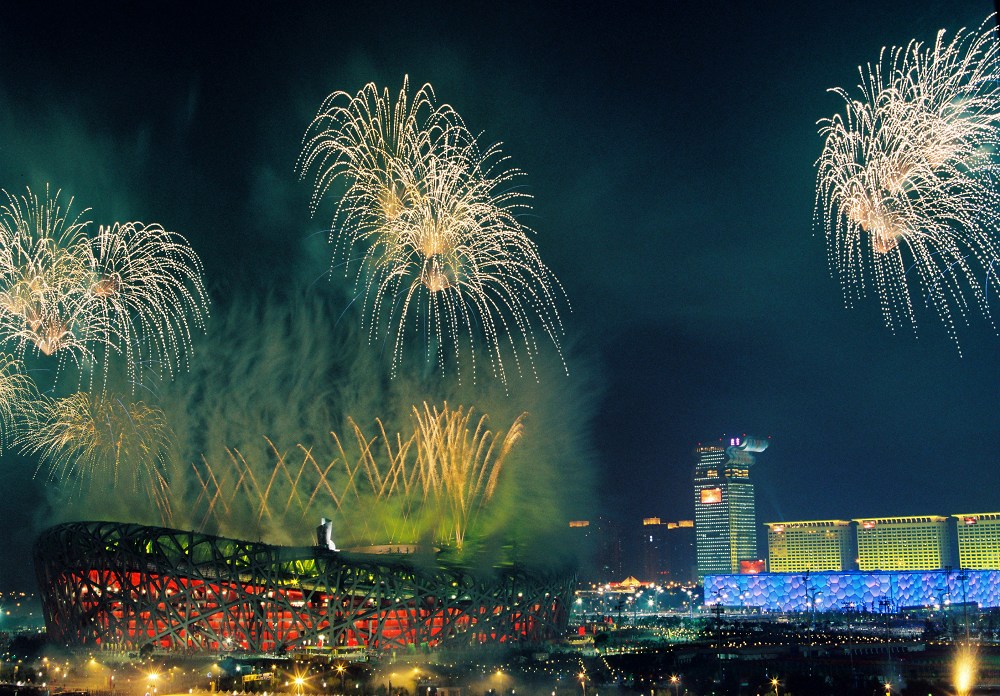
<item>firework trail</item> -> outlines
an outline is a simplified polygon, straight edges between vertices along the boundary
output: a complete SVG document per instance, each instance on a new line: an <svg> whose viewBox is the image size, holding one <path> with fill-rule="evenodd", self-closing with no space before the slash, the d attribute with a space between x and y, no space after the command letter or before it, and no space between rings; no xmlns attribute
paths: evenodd
<svg viewBox="0 0 1000 696"><path fill-rule="evenodd" d="M949 41L942 30L931 46L914 41L904 48L883 49L879 61L862 69L857 98L840 88L831 90L845 99L845 113L818 122L826 143L817 163L816 222L825 226L830 263L840 278L848 306L874 286L886 325L894 331L908 325L916 329L916 312L907 275L914 274L919 295L934 308L957 346L956 323L966 323L974 310L989 317L985 287L998 279L993 262L999 257L995 236L998 206L996 149L1000 136L1000 74L995 29L987 28L989 20L976 31L961 30Z"/></svg>
<svg viewBox="0 0 1000 696"><path fill-rule="evenodd" d="M486 428L488 416L483 414L472 430L473 408L465 410L460 406L452 411L446 402L441 410L424 402L422 411L414 407L413 414L418 427L416 438L420 468L425 487L445 509L438 538L452 540L459 549L463 546L466 532L482 508L495 494L498 480L504 461L523 433L524 414L518 417L507 431L494 433Z"/></svg>
<svg viewBox="0 0 1000 696"><path fill-rule="evenodd" d="M156 505L165 521L170 519L169 490L163 475L164 462L171 445L173 436L163 411L141 401L129 403L114 395L95 395L78 392L67 397L44 400L39 409L31 415L33 421L20 438L19 443L27 454L40 457L41 467L47 468L50 480L76 483L81 492L101 483L109 482L113 488L128 481L135 490L145 493Z"/></svg>
<svg viewBox="0 0 1000 696"><path fill-rule="evenodd" d="M305 136L298 168L303 176L316 171L311 206L314 213L326 194L339 193L330 240L335 246L334 259L343 259L347 275L355 263L355 286L361 299L370 341L391 340L393 375L402 360L407 339L415 334L423 339L426 360L435 360L443 373L451 360L460 375L463 356L469 359L474 376L477 339L482 336L494 374L506 383L505 353L509 350L520 372L522 354L533 367L539 348L532 329L536 323L558 350L563 331L557 304L565 295L556 278L541 260L537 248L517 216L528 208L528 196L513 187L521 172L507 168L498 146L483 151L458 114L448 105L435 106L433 89L426 84L410 99L406 79L394 103L389 92L370 83L355 95L337 91L325 100Z"/></svg>
<svg viewBox="0 0 1000 696"><path fill-rule="evenodd" d="M422 409L412 408L413 432L389 434L381 420L376 420L377 434L371 438L352 419L347 420L354 439L347 448L336 433L331 433L335 455L327 461L318 459L313 448L299 444L291 451L282 451L267 437L272 462L263 467L236 449L227 450L227 460L213 465L203 458L200 466L193 467L201 490L192 508L201 514L200 526L213 522L222 527L230 517L248 518L256 527L297 525L320 516L324 511L334 510L342 523L337 527L348 544L413 543L429 539L461 549L481 510L494 497L503 463L523 432L523 413L505 433L487 430L488 417L483 414L473 426L473 409L428 406L425 402Z"/></svg>
<svg viewBox="0 0 1000 696"><path fill-rule="evenodd" d="M8 203L0 208L0 335L22 354L58 355L60 368L69 361L93 374L93 365L99 365L106 380L110 357L124 357L131 377L137 376L139 362L153 362L161 372L172 376L178 367L185 367L191 340L191 324L203 328L208 302L202 279L200 261L184 238L161 227L134 222L101 227L92 239L88 233L89 221L81 219L85 212L73 219L59 205L58 194L41 199L29 192L20 198L5 192Z"/></svg>

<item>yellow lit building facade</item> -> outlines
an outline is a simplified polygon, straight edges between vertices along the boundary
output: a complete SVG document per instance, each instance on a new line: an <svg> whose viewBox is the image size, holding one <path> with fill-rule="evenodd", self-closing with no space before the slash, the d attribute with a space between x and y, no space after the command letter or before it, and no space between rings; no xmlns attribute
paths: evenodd
<svg viewBox="0 0 1000 696"><path fill-rule="evenodd" d="M1000 569L1000 513L954 514L957 519L957 532L959 564L962 569Z"/></svg>
<svg viewBox="0 0 1000 696"><path fill-rule="evenodd" d="M877 570L895 571L916 570L936 570L951 565L951 547L948 531L947 518L940 516L912 516L908 517L862 518L853 520L857 523L858 568L862 571Z"/></svg>
<svg viewBox="0 0 1000 696"><path fill-rule="evenodd" d="M821 520L817 521L777 522L768 523L768 568L770 572L839 571L853 569L854 548L851 522L844 520Z"/></svg>

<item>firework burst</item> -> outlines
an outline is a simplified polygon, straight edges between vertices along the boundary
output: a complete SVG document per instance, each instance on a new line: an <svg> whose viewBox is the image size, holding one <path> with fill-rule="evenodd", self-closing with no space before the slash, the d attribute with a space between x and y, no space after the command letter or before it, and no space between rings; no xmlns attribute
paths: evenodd
<svg viewBox="0 0 1000 696"><path fill-rule="evenodd" d="M8 203L0 208L0 332L23 353L32 348L44 355L58 354L78 360L89 355L89 334L102 331L90 325L87 318L87 297L91 276L88 264L87 222L67 217L72 199L64 212L58 201L59 194L42 200L28 192L27 196L17 198L5 192Z"/></svg>
<svg viewBox="0 0 1000 696"><path fill-rule="evenodd" d="M92 281L89 287L90 313L97 325L108 327L110 340L103 344L124 355L133 377L139 360L152 359L172 376L176 368L187 368L186 358L191 348L191 325L203 330L207 307L207 294L203 284L200 260L184 238L157 225L132 222L101 227L92 244Z"/></svg>
<svg viewBox="0 0 1000 696"><path fill-rule="evenodd" d="M825 226L831 267L836 268L849 306L875 285L886 325L894 331L907 325L916 328L915 304L909 281L914 278L923 303L932 305L957 345L956 322L966 322L974 309L988 317L987 287L997 280L998 245L995 241L998 207L996 149L1000 136L1000 74L995 30L983 25L977 32L959 31L949 42L941 31L932 45L912 41L906 48L884 49L878 62L861 69L860 97L855 99L843 89L833 89L845 100L845 113L820 122L820 133L826 139L817 165L816 221Z"/></svg>
<svg viewBox="0 0 1000 696"><path fill-rule="evenodd" d="M134 489L148 493L166 521L170 518L168 487L163 475L164 461L172 441L172 434L163 411L142 402L130 402L113 395L95 395L79 392L63 398L45 399L38 411L31 415L34 421L18 441L24 451L39 458L52 480L76 481L81 491L100 483L110 483L112 487L130 482Z"/></svg>
<svg viewBox="0 0 1000 696"><path fill-rule="evenodd" d="M299 165L302 176L316 170L311 206L314 212L325 195L337 186L342 194L335 210L331 241L348 274L356 264L355 281L370 339L391 341L393 373L401 362L407 338L414 335L422 338L426 359L435 361L443 372L451 359L460 375L462 354L473 356L480 336L488 349L493 373L506 383L505 350L509 348L520 372L522 354L532 366L539 349L532 329L536 323L558 349L562 326L557 304L565 296L556 278L542 261L527 229L518 221L518 214L527 210L529 197L513 187L521 172L507 168L498 146L483 151L458 114L449 105L435 105L433 89L426 84L410 100L406 79L394 103L389 92L370 84L355 95L337 91L325 100L307 132Z"/></svg>
<svg viewBox="0 0 1000 696"><path fill-rule="evenodd" d="M183 366L190 351L191 324L202 328L208 306L198 257L183 238L156 225L129 223L101 227L92 239L88 233L89 221L72 217L58 205L58 193L43 200L30 192L19 198L7 193L7 205L0 207L0 335L23 355L32 351L44 355L58 355L60 367L68 360L89 369L100 362L106 380L109 355L124 356L132 378L140 362L151 361L171 377L178 366Z"/></svg>

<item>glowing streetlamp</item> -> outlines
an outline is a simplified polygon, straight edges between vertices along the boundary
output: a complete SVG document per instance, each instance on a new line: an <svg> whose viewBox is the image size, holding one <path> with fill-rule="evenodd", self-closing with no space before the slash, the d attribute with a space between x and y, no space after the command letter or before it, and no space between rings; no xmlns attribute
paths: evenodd
<svg viewBox="0 0 1000 696"><path fill-rule="evenodd" d="M779 690L780 682L776 677L771 679L771 684L774 690L775 696L779 696Z"/></svg>
<svg viewBox="0 0 1000 696"><path fill-rule="evenodd" d="M586 673L583 671L581 671L578 676L581 682L582 696L586 696Z"/></svg>
<svg viewBox="0 0 1000 696"><path fill-rule="evenodd" d="M978 663L974 649L968 644L961 646L955 657L952 670L953 682L957 696L967 696L971 693L977 677Z"/></svg>
<svg viewBox="0 0 1000 696"><path fill-rule="evenodd" d="M673 688L675 696L677 696L679 691L679 687L680 677L676 675L671 675L670 679L670 683Z"/></svg>
<svg viewBox="0 0 1000 696"><path fill-rule="evenodd" d="M345 690L345 682L346 666L342 663L337 665L336 670L340 676L341 684L341 693L343 694Z"/></svg>

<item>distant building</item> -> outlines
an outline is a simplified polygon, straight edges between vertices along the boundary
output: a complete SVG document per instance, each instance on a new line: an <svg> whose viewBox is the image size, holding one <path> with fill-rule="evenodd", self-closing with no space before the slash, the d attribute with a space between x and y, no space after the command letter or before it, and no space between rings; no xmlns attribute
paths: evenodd
<svg viewBox="0 0 1000 696"><path fill-rule="evenodd" d="M757 527L754 488L750 475L750 470L755 461L754 454L764 451L770 443L762 438L728 438L728 447L721 443L696 447L695 453L697 458L694 478L697 573L700 578L708 574L722 574L738 572L741 560L754 560L758 558L757 543Z"/></svg>
<svg viewBox="0 0 1000 696"><path fill-rule="evenodd" d="M658 517L643 518L638 534L639 546L640 575L646 582L691 584L696 581L694 520L682 520L675 522L664 522Z"/></svg>
<svg viewBox="0 0 1000 696"><path fill-rule="evenodd" d="M964 569L1000 569L1000 513L954 514L957 519L957 541L959 566Z"/></svg>
<svg viewBox="0 0 1000 696"><path fill-rule="evenodd" d="M697 581L696 553L696 540L694 524L694 520L680 520L675 523L668 521L666 538L668 581L684 584L689 584Z"/></svg>
<svg viewBox="0 0 1000 696"><path fill-rule="evenodd" d="M952 553L946 517L933 516L922 516L873 518L861 518L853 520L857 523L858 568L863 571L876 570L892 571L941 569L952 564Z"/></svg>
<svg viewBox="0 0 1000 696"><path fill-rule="evenodd" d="M768 564L770 572L839 571L854 569L854 542L850 520L821 520L817 521L776 522L765 523L768 529Z"/></svg>
<svg viewBox="0 0 1000 696"><path fill-rule="evenodd" d="M594 520L574 520L569 522L577 547L580 560L579 579L584 582L603 583L622 580L622 541L619 527L609 519L600 516Z"/></svg>
<svg viewBox="0 0 1000 696"><path fill-rule="evenodd" d="M641 565L641 575L644 581L656 583L664 582L668 573L668 553L666 536L669 526L661 521L659 517L650 517L643 519L639 534L639 549Z"/></svg>

